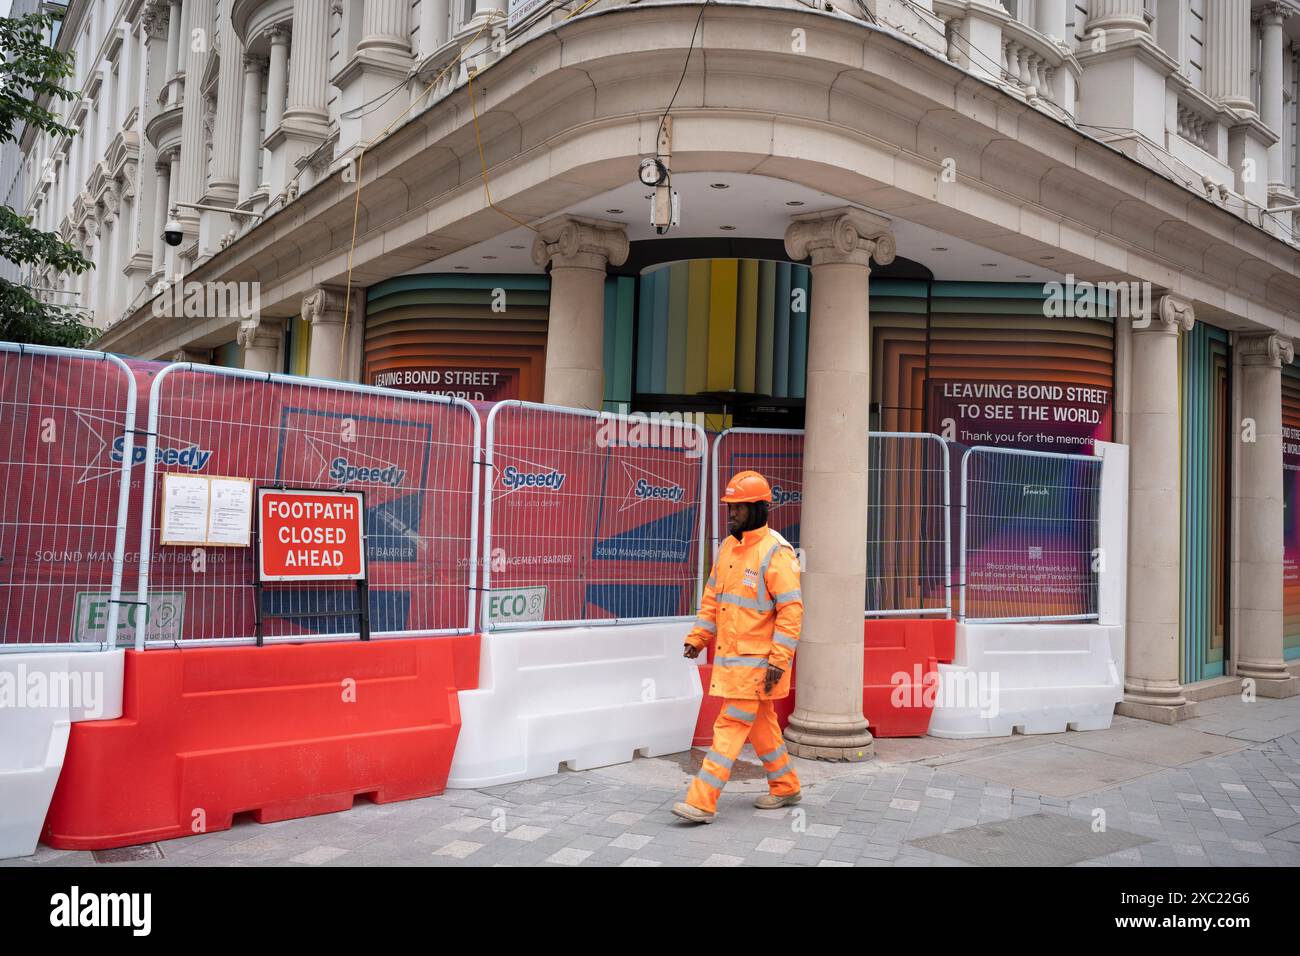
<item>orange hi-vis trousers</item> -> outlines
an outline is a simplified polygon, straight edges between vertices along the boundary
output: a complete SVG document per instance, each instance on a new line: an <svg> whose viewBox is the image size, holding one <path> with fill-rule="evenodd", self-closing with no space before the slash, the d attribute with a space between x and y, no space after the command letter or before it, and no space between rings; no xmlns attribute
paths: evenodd
<svg viewBox="0 0 1300 956"><path fill-rule="evenodd" d="M750 739L766 770L770 792L776 796L787 796L800 791L800 784L785 746L772 700L727 698L715 723L712 746L706 755L700 770L689 786L685 802L694 807L710 813L716 812L717 800L746 741Z"/></svg>

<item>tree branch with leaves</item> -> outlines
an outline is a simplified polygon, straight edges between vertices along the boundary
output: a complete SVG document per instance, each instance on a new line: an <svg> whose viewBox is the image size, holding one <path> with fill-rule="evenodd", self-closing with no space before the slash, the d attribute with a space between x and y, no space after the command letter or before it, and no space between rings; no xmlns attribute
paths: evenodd
<svg viewBox="0 0 1300 956"><path fill-rule="evenodd" d="M0 144L16 142L30 127L52 136L76 136L80 131L62 123L50 106L59 101L75 100L79 94L60 85L75 74L72 55L53 48L45 41L56 18L48 14L32 14L16 18L0 18ZM0 278L0 339L22 343L80 347L90 342L96 332L82 323L77 310L41 301L32 288ZM0 256L35 274L53 269L54 273L79 275L92 267L92 263L56 233L35 229L31 217L5 206L0 209Z"/></svg>

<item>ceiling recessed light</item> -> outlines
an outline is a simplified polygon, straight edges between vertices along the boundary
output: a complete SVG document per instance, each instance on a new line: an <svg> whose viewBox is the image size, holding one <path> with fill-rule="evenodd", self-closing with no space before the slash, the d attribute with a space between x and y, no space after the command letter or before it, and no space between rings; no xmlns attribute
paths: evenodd
<svg viewBox="0 0 1300 956"><path fill-rule="evenodd" d="M791 201L786 201L785 205L790 206L801 206L805 204L803 201L793 200Z"/></svg>
<svg viewBox="0 0 1300 956"><path fill-rule="evenodd" d="M737 227L733 225L720 225L719 228L725 231L734 231Z"/></svg>
<svg viewBox="0 0 1300 956"><path fill-rule="evenodd" d="M522 244L513 244L508 247L515 250L522 250L526 248L526 246Z"/></svg>
<svg viewBox="0 0 1300 956"><path fill-rule="evenodd" d="M614 208L610 208L605 210L607 214L613 214L618 215L623 213L623 209Z"/></svg>
<svg viewBox="0 0 1300 956"><path fill-rule="evenodd" d="M932 247L930 251L937 252L944 252L948 251L948 247Z"/></svg>
<svg viewBox="0 0 1300 956"><path fill-rule="evenodd" d="M720 183L711 183L710 188L716 189L720 189L720 190L729 188L729 184L718 182Z"/></svg>
<svg viewBox="0 0 1300 956"><path fill-rule="evenodd" d="M498 258L496 255L485 254L481 257L486 260L494 260Z"/></svg>

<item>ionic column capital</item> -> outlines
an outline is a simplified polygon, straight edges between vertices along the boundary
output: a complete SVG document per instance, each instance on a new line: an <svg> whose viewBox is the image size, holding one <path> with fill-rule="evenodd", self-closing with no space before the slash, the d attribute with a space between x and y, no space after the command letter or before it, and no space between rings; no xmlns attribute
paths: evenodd
<svg viewBox="0 0 1300 956"><path fill-rule="evenodd" d="M1290 363L1294 357L1294 346L1291 339L1275 333L1241 334L1237 340L1235 346L1242 365L1280 369L1282 365Z"/></svg>
<svg viewBox="0 0 1300 956"><path fill-rule="evenodd" d="M279 334L281 330L277 321L266 321L258 314L250 319L240 320L239 329L235 336L235 342L247 349L267 349L279 345Z"/></svg>
<svg viewBox="0 0 1300 956"><path fill-rule="evenodd" d="M1195 319L1194 306L1187 300L1171 295L1163 295L1157 302L1155 320L1145 325L1133 325L1134 333L1156 333L1176 335L1180 332L1192 330Z"/></svg>
<svg viewBox="0 0 1300 956"><path fill-rule="evenodd" d="M630 248L625 227L619 223L566 215L548 221L538 227L532 250L532 261L543 269L548 263L554 268L585 268L603 271L608 263L617 266L625 262Z"/></svg>
<svg viewBox="0 0 1300 956"><path fill-rule="evenodd" d="M343 289L331 286L319 286L304 295L301 306L301 318L314 326L326 324L342 324L346 297Z"/></svg>
<svg viewBox="0 0 1300 956"><path fill-rule="evenodd" d="M1252 17L1259 20L1266 25L1281 25L1283 21L1295 13L1294 9L1287 3L1279 2L1268 2L1261 7L1252 11Z"/></svg>
<svg viewBox="0 0 1300 956"><path fill-rule="evenodd" d="M887 219L854 208L843 207L822 212L797 216L787 228L785 235L785 249L792 260L800 261L811 256L813 266L831 263L848 263L869 267L872 259L881 265L887 265L895 259L896 243Z"/></svg>
<svg viewBox="0 0 1300 956"><path fill-rule="evenodd" d="M870 268L872 258L880 265L891 264L897 251L889 221L850 206L795 217L785 231L785 254L797 262L813 256L813 265L832 263L850 263Z"/></svg>

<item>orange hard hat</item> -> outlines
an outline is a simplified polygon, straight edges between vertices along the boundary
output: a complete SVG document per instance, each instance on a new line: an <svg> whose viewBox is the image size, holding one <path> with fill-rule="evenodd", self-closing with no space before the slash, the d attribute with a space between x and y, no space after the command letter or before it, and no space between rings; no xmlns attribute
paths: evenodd
<svg viewBox="0 0 1300 956"><path fill-rule="evenodd" d="M761 501L772 502L772 493L769 483L762 475L755 471L747 470L734 475L727 484L724 494L720 500L725 503L745 503Z"/></svg>

